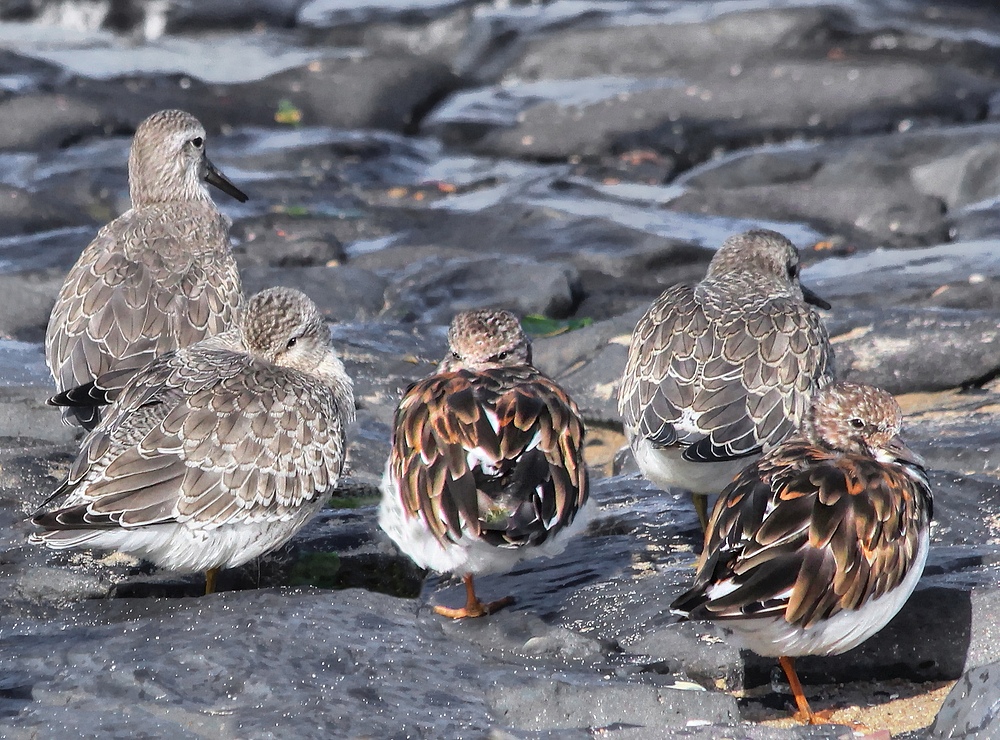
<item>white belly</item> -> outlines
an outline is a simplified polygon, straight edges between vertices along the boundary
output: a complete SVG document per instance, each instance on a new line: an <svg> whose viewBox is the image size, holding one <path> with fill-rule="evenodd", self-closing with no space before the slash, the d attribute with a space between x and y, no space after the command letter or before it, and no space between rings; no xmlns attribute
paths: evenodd
<svg viewBox="0 0 1000 740"><path fill-rule="evenodd" d="M325 496L316 501L304 505L284 521L239 522L221 525L213 529L196 528L180 523L159 524L130 529L122 527L104 530L74 530L50 532L36 538L51 549L88 548L116 550L134 555L149 561L162 568L178 572L201 572L213 568L230 568L239 566L284 544L324 505Z"/></svg>
<svg viewBox="0 0 1000 740"><path fill-rule="evenodd" d="M691 462L682 458L683 448L677 447L660 448L652 445L648 439L636 437L631 440L632 450L638 464L645 477L660 488L665 490L676 487L701 495L714 495L720 493L738 474L742 469L756 460L759 456L747 457L725 462Z"/></svg>
<svg viewBox="0 0 1000 740"><path fill-rule="evenodd" d="M830 618L805 629L789 623L778 617L726 621L721 624L730 630L741 645L760 655L768 657L794 657L808 655L836 655L852 649L882 629L900 610L913 591L922 574L929 549L929 533L925 531L921 536L915 561L902 582L893 590L853 611L842 611Z"/></svg>

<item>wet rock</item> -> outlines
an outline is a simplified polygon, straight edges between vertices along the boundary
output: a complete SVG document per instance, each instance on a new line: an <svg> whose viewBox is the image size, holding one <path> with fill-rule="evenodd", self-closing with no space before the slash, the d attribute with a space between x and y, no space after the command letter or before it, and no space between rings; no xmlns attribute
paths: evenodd
<svg viewBox="0 0 1000 740"><path fill-rule="evenodd" d="M240 221L230 233L235 243L233 250L241 270L251 265L264 265L276 267L297 267L313 265L323 265L342 262L345 256L342 246L331 229L330 220L271 215L260 219Z"/></svg>
<svg viewBox="0 0 1000 740"><path fill-rule="evenodd" d="M692 164L707 159L717 147L730 148L790 137L795 132L808 129L819 135L874 132L892 129L901 118L975 120L989 91L984 81L957 70L928 68L903 62L881 64L869 62L839 63L784 60L745 68L735 77L728 72L698 75L696 79L658 78L639 80L624 78L586 78L573 80L528 82L456 94L429 116L421 130L479 153L538 159L601 155L639 149L680 153Z"/></svg>
<svg viewBox="0 0 1000 740"><path fill-rule="evenodd" d="M164 24L166 33L202 32L212 29L247 29L268 26L282 28L289 28L295 25L297 13L307 0L252 0L237 7L223 0L172 0L165 12Z"/></svg>
<svg viewBox="0 0 1000 740"><path fill-rule="evenodd" d="M388 3L379 1L346 3L341 0L309 0L303 3L297 14L297 23L302 26L318 29L352 25L368 25L389 20L413 23L433 19L451 12L460 7L476 5L476 0L407 0L397 3Z"/></svg>
<svg viewBox="0 0 1000 740"><path fill-rule="evenodd" d="M1000 734L1000 663L994 663L968 670L951 690L928 733L928 737L934 740L970 740Z"/></svg>
<svg viewBox="0 0 1000 740"><path fill-rule="evenodd" d="M3 672L29 688L13 717L0 718L4 731L41 729L58 734L95 726L113 725L117 732L181 735L191 721L188 706L204 718L197 725L220 734L257 734L274 730L275 713L281 713L280 728L300 736L382 736L400 731L448 738L529 724L538 729L589 727L605 718L632 719L631 725L684 726L685 707L709 718L735 718L735 703L731 697L654 688L569 668L554 676L546 665L500 664L483 673L483 653L470 643L444 635L438 620L423 615L416 603L364 591L266 590L251 594L227 593L201 599L90 601L66 610L74 626L55 631L29 619L3 638L4 656L17 655L16 666L7 659ZM66 712L67 683L72 682L73 712ZM248 624L242 612L253 602L254 619Z"/></svg>
<svg viewBox="0 0 1000 740"><path fill-rule="evenodd" d="M76 438L77 430L62 423L61 416L57 410L45 404L45 400L53 394L54 390L53 386L43 385L41 386L26 386L0 387L0 437L8 437L62 443L70 443Z"/></svg>
<svg viewBox="0 0 1000 740"><path fill-rule="evenodd" d="M58 148L89 136L131 133L150 112L163 108L182 108L197 116L212 134L229 127L253 125L275 127L279 109L305 124L350 128L373 127L401 132L411 126L427 103L453 89L457 82L444 63L398 54L368 55L355 59L321 59L304 66L278 72L260 80L228 84L206 83L185 74L131 76L105 81L78 76L61 85L58 92L31 92L0 102L0 115L13 124L0 133L0 149Z"/></svg>
<svg viewBox="0 0 1000 740"><path fill-rule="evenodd" d="M403 132L413 125L429 100L438 99L457 86L457 80L445 65L434 60L396 55L370 56L346 60L328 59L312 63L306 67L282 72L256 83L247 83L240 91L231 91L240 96L255 99L260 106L271 112L269 124L284 99L301 113L301 122L310 125L324 125L339 128L377 128Z"/></svg>
<svg viewBox="0 0 1000 740"><path fill-rule="evenodd" d="M559 318L571 314L579 293L579 276L571 266L519 258L486 257L482 258L448 259L434 256L419 260L393 277L386 295L386 314L404 320L417 320L447 325L457 311L482 307L508 308L521 315L538 314Z"/></svg>
<svg viewBox="0 0 1000 740"><path fill-rule="evenodd" d="M647 307L643 306L621 316L549 338L538 339L533 344L533 356L537 366L559 382L575 400L588 421L621 424L617 408L617 395L621 377L625 367L632 331Z"/></svg>
<svg viewBox="0 0 1000 740"><path fill-rule="evenodd" d="M487 699L500 722L518 729L533 731L628 724L653 727L685 726L692 716L700 724L719 724L733 721L737 715L735 700L730 696L647 686L619 686L612 689L596 680L589 685L555 679L541 685L502 685L488 692Z"/></svg>
<svg viewBox="0 0 1000 740"><path fill-rule="evenodd" d="M908 441L919 447L930 468L938 470L950 470L966 475L998 476L1000 471L1000 399L995 390L971 389L967 391L932 394L917 394L899 397L905 416L905 434ZM969 501L972 511L978 509L978 502Z"/></svg>
<svg viewBox="0 0 1000 740"><path fill-rule="evenodd" d="M940 390L974 385L994 375L1000 365L1000 318L993 312L946 309L893 309L865 309L837 312L828 322L835 351L838 376L842 380L872 384L894 393Z"/></svg>
<svg viewBox="0 0 1000 740"><path fill-rule="evenodd" d="M311 297L327 320L341 322L363 321L375 318L384 308L384 298L387 282L370 271L348 266L331 267L323 266L280 268L259 266L246 269L241 272L245 293L250 294L275 285L297 288Z"/></svg>
<svg viewBox="0 0 1000 740"><path fill-rule="evenodd" d="M827 233L844 235L852 246L913 246L958 238L965 241L994 235L987 230L993 216L992 204L1000 190L991 165L997 158L997 123L927 129L807 145L800 144L747 150L706 164L683 175L677 182L686 192L670 201L670 209L744 216L755 214L778 219L805 219Z"/></svg>
<svg viewBox="0 0 1000 740"><path fill-rule="evenodd" d="M0 186L0 236L22 235L41 231L65 228L89 223L90 219L83 214L61 204L50 201L43 195L32 193L20 188Z"/></svg>
<svg viewBox="0 0 1000 740"><path fill-rule="evenodd" d="M51 310L65 277L65 272L61 267L47 270L32 271L10 274L0 274L0 336L28 341L43 341Z"/></svg>

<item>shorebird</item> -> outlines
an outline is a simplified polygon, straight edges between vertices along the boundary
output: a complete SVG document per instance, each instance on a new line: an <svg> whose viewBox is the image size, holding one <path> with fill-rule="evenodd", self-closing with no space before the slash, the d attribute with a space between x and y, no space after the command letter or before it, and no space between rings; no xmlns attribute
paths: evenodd
<svg viewBox="0 0 1000 740"><path fill-rule="evenodd" d="M238 326L186 348L163 354L133 375L104 414L101 422L86 438L66 480L42 507L58 497L66 497L56 510L35 512L32 522L43 530L30 538L55 550L81 547L119 550L142 557L161 567L181 572L207 571L206 593L213 591L217 569L236 567L285 543L325 503L327 492L336 484L344 462L345 428L354 418L352 383L331 344L329 331L316 306L299 291L275 287L252 296Z"/></svg>
<svg viewBox="0 0 1000 740"><path fill-rule="evenodd" d="M60 392L84 385L110 370L139 369L157 355L191 344L230 328L243 300L241 283L229 241L230 220L218 211L204 183L212 184L241 202L248 200L205 156L206 130L192 115L176 109L157 112L141 123L134 136L128 162L131 209L102 228L67 275L51 313L46 334L46 359ZM64 418L92 429L100 417L96 406L76 406L64 411Z"/></svg>
<svg viewBox="0 0 1000 740"><path fill-rule="evenodd" d="M798 434L787 439L744 470L723 492L713 510L694 586L674 601L670 608L686 618L720 621L743 646L763 656L777 657L789 681L801 720L816 724L826 719L810 709L794 669L793 657L805 655L835 655L854 648L884 627L906 602L921 576L928 555L932 497L923 461L898 438L903 416L892 395L870 386L838 383L818 392Z"/></svg>
<svg viewBox="0 0 1000 740"><path fill-rule="evenodd" d="M454 618L483 616L514 602L511 597L485 604L475 595L474 575L508 571L524 559L559 554L571 536L582 530L592 511L583 453L584 423L575 404L557 384L532 366L530 344L516 317L506 311L474 310L457 314L449 329L450 352L433 375L410 386L396 410L390 455L383 480L379 524L400 548L421 567L461 575L466 588L466 606L457 609L435 606L436 613Z"/></svg>
<svg viewBox="0 0 1000 740"><path fill-rule="evenodd" d="M712 259L706 277L696 285L677 285L666 290L640 319L634 331L619 394L619 410L632 451L645 477L663 489L679 485L694 494L694 502L703 530L707 521L706 496L717 493L756 455L780 442L797 427L814 392L831 381L833 356L828 334L819 316L807 303L827 309L831 306L799 283L800 256L792 243L774 231L754 230L728 238Z"/></svg>

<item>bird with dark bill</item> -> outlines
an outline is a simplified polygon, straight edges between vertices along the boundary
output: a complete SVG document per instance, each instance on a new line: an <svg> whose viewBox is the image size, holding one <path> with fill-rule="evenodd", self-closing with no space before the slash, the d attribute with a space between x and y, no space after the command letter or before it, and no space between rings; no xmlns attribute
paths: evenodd
<svg viewBox="0 0 1000 740"><path fill-rule="evenodd" d="M559 554L572 536L584 528L593 508L588 492L588 476L583 457L584 424L576 405L559 386L532 365L530 343L515 315L499 310L475 310L457 314L449 329L450 352L435 374L409 387L396 410L390 453L383 480L379 524L402 551L423 568L461 575L466 589L466 605L460 608L435 607L436 613L453 618L485 616L513 602L511 596L484 604L477 596L473 580L476 575L508 571L525 559Z"/></svg>
<svg viewBox="0 0 1000 740"><path fill-rule="evenodd" d="M794 657L836 655L854 648L883 628L901 609L919 581L928 555L932 497L924 463L899 438L903 415L890 393L868 386L840 382L818 392L798 432L745 469L721 495L712 512L693 588L673 601L672 610L688 619L716 621L732 631L737 643L763 656L777 657L787 677L797 705L797 718L810 723L825 722L825 715L811 710L794 668Z"/></svg>
<svg viewBox="0 0 1000 740"><path fill-rule="evenodd" d="M707 521L707 495L718 494L751 459L782 441L798 426L814 393L833 379L833 353L826 328L813 306L828 309L831 305L800 284L800 255L791 242L773 230L754 230L728 238L711 260L706 277L696 285L676 285L666 290L651 306L635 327L619 392L619 410L633 454L645 477L664 490L676 486L690 491L703 529Z"/></svg>
<svg viewBox="0 0 1000 740"><path fill-rule="evenodd" d="M39 529L30 539L53 549L88 548L124 551L176 572L207 572L206 592L212 592L217 569L236 567L287 542L325 503L344 465L346 427L355 417L352 383L332 346L328 328L314 303L298 291L276 287L250 297L238 326L185 348L164 354L133 375L105 412L101 422L86 438L66 480L31 519ZM57 509L44 509L54 499L62 499Z"/></svg>
<svg viewBox="0 0 1000 740"><path fill-rule="evenodd" d="M148 117L135 131L128 162L131 208L101 229L69 272L50 315L45 342L46 359L60 393L88 384L109 370L135 372L159 354L191 344L230 328L243 301L242 287L229 240L230 220L219 212L206 187L207 182L243 203L248 198L206 158L206 130L193 115L177 110L163 110ZM99 421L99 406L78 403L64 409L64 418L91 429Z"/></svg>

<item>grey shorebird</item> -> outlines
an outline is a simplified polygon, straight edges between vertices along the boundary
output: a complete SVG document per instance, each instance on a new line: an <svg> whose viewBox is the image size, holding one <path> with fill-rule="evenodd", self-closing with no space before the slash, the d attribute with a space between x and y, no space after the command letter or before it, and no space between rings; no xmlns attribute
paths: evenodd
<svg viewBox="0 0 1000 740"><path fill-rule="evenodd" d="M840 654L860 644L884 627L902 608L922 575L928 552L933 499L922 460L899 439L902 414L891 394L869 386L839 383L818 391L799 431L744 470L720 496L708 525L704 549L693 588L676 599L670 608L686 618L715 621L732 630L738 643L763 656L778 657L791 686L801 720L811 723L826 721L823 714L811 711L792 664L795 656Z"/></svg>
<svg viewBox="0 0 1000 740"><path fill-rule="evenodd" d="M345 428L354 418L352 383L332 346L328 329L315 305L301 292L280 288L263 291L250 298L238 327L159 357L137 372L117 394L101 422L86 438L66 480L31 520L42 530L30 538L53 549L84 548L112 549L135 554L167 569L183 572L208 571L206 592L213 591L216 569L235 567L283 544L324 504L344 465ZM56 510L42 511L51 500L66 497Z"/></svg>
<svg viewBox="0 0 1000 740"><path fill-rule="evenodd" d="M483 604L475 594L474 575L507 571L523 560L561 553L570 537L584 528L592 510L583 455L584 425L576 406L561 388L532 366L530 344L517 319L507 311L475 310L457 314L449 330L450 355L443 360L437 373L410 386L396 411L390 454L383 480L378 522L400 549L421 567L461 575L466 587L466 606L457 609L435 606L436 613L453 618L484 616L514 601L510 597Z"/></svg>
<svg viewBox="0 0 1000 740"><path fill-rule="evenodd" d="M51 313L46 334L46 360L60 392L87 384L108 371L140 368L159 354L189 345L230 328L243 299L241 283L229 241L230 220L219 212L204 183L211 184L243 203L248 198L217 170L205 154L206 131L196 118L182 111L168 109L154 114L140 124L134 136L128 162L131 209L102 228L68 273ZM64 411L64 418L91 428L98 422L98 407L78 405Z"/></svg>
<svg viewBox="0 0 1000 740"><path fill-rule="evenodd" d="M644 475L662 489L679 486L692 492L702 529L707 523L706 496L720 492L753 457L783 440L799 425L814 392L833 380L833 352L821 318L807 303L828 309L830 305L799 283L799 255L793 244L775 231L754 230L728 238L712 259L706 277L696 285L678 285L667 289L651 306L634 330L619 394L619 410L632 451Z"/></svg>

